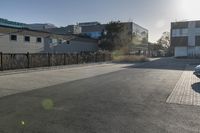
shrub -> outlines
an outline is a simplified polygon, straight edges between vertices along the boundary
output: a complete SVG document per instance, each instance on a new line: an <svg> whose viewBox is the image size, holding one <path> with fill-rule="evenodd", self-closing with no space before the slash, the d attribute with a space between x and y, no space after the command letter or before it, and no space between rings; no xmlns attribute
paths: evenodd
<svg viewBox="0 0 200 133"><path fill-rule="evenodd" d="M120 55L118 56L113 56L113 61L116 62L131 62L129 63L134 62L145 62L150 60L148 58L144 56L130 55Z"/></svg>

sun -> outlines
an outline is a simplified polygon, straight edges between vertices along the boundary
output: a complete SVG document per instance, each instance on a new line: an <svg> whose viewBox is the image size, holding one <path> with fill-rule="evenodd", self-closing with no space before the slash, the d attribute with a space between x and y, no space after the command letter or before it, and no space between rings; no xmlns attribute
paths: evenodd
<svg viewBox="0 0 200 133"><path fill-rule="evenodd" d="M199 15L200 11L200 0L178 0L177 2L181 15L182 16L188 19L200 19L200 13Z"/></svg>

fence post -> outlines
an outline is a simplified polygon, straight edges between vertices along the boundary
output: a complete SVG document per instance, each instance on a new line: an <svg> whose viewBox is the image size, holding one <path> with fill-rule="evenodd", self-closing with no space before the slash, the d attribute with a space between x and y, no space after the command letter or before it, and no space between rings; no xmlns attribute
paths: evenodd
<svg viewBox="0 0 200 133"><path fill-rule="evenodd" d="M107 61L106 60L106 55L107 54L103 53L103 62Z"/></svg>
<svg viewBox="0 0 200 133"><path fill-rule="evenodd" d="M48 59L48 66L50 66L50 53L47 53Z"/></svg>
<svg viewBox="0 0 200 133"><path fill-rule="evenodd" d="M95 62L97 62L97 51L95 54Z"/></svg>
<svg viewBox="0 0 200 133"><path fill-rule="evenodd" d="M66 53L64 53L64 65L66 65Z"/></svg>
<svg viewBox="0 0 200 133"><path fill-rule="evenodd" d="M27 68L30 68L30 61L29 57L29 53L28 51L26 57L27 55Z"/></svg>
<svg viewBox="0 0 200 133"><path fill-rule="evenodd" d="M0 56L1 60L1 71L3 71L3 53L1 52L0 54L1 58Z"/></svg>
<svg viewBox="0 0 200 133"><path fill-rule="evenodd" d="M77 52L77 64L79 64L79 54Z"/></svg>
<svg viewBox="0 0 200 133"><path fill-rule="evenodd" d="M67 63L68 65L71 64L71 53L67 53Z"/></svg>

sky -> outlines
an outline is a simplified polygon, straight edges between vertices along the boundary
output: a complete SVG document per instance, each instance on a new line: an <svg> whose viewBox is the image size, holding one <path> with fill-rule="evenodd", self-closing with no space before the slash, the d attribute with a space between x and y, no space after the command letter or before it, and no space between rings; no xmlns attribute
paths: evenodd
<svg viewBox="0 0 200 133"><path fill-rule="evenodd" d="M162 34L162 33L166 31L170 31L170 23L175 21L192 20L200 20L200 15L198 14L200 11L199 4L200 6L200 0L1 0L0 9L0 18L3 18L14 21L28 23L51 23L57 26L66 26L70 24L75 24L79 22L84 22L97 21L101 23L107 23L111 21L118 21L118 20L123 22L128 21L132 21L136 23L149 30L149 42L156 42Z"/></svg>

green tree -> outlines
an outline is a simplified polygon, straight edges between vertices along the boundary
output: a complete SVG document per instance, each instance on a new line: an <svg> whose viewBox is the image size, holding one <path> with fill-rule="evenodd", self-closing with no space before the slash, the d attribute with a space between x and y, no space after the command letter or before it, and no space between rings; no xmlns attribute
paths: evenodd
<svg viewBox="0 0 200 133"><path fill-rule="evenodd" d="M105 50L109 50L110 51L120 48L122 44L120 44L120 37L119 37L121 32L123 31L123 24L120 23L120 21L114 22L116 21L111 21L110 23L106 25L105 29L106 29L101 39L100 47Z"/></svg>
<svg viewBox="0 0 200 133"><path fill-rule="evenodd" d="M169 49L170 45L170 33L168 32L163 32L162 36L161 36L157 42L157 44L162 46L162 49Z"/></svg>

